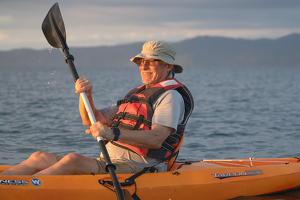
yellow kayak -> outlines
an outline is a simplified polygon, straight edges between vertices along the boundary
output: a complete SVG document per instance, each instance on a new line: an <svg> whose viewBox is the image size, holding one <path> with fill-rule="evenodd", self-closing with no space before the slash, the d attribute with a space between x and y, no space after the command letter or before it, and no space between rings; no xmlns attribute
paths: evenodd
<svg viewBox="0 0 300 200"><path fill-rule="evenodd" d="M135 184L122 187L126 189L132 194L136 193L141 200L156 200L163 199L167 200L200 199L209 200L220 199L229 199L242 196L253 196L278 192L295 188L300 186L300 167L299 158L256 159L248 158L250 159L218 160L203 160L191 162L176 162L170 171L155 173L145 173L135 179ZM92 200L97 199L118 199L112 187L109 183L111 180L109 174L102 175L66 175L44 176L0 176L0 199L8 200L13 199L31 200L64 199L80 200L85 199ZM118 178L121 183L134 174L117 174ZM0 166L0 172L10 167L11 166Z"/></svg>

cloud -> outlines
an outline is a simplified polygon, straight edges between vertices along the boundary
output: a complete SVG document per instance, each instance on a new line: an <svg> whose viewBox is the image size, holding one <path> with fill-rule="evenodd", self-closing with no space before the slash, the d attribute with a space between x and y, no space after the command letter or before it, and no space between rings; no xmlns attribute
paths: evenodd
<svg viewBox="0 0 300 200"><path fill-rule="evenodd" d="M155 39L167 40L171 42L183 40L187 38L204 35L251 38L251 39L265 37L271 38L278 37L291 33L300 32L298 27L300 15L300 1L292 0L283 1L279 0L253 0L249 1L231 0L224 1L214 0L154 0L150 1L130 0L116 0L112 1L96 0L73 0L72 2L65 0L61 0L59 3L61 11L67 31L67 39L69 46L88 46L111 45ZM41 31L41 23L54 2L39 0L18 1L14 0L6 1L1 0L0 3L0 32L2 36L0 38L0 50L5 49L26 47L39 49L49 47ZM1 38L9 36L9 41L1 39Z"/></svg>
<svg viewBox="0 0 300 200"><path fill-rule="evenodd" d="M0 31L0 42L2 40L6 40L8 37L8 35L4 33L2 32L4 31Z"/></svg>
<svg viewBox="0 0 300 200"><path fill-rule="evenodd" d="M11 16L5 16L1 15L3 16L0 15L0 24L2 24L9 23L13 21Z"/></svg>

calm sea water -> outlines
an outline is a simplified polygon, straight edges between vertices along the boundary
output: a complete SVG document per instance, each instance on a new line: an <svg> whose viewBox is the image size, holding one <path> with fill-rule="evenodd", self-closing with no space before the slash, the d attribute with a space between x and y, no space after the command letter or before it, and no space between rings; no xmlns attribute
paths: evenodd
<svg viewBox="0 0 300 200"><path fill-rule="evenodd" d="M186 136L178 158L192 160L209 159L246 158L252 157L259 158L271 158L299 156L300 122L300 67L254 67L250 68L218 67L192 67L184 69L184 73L175 77L181 81L191 90L195 101L195 108L186 129ZM86 127L82 125L78 109L78 96L75 92L73 79L66 64L62 63L62 68L56 68L37 68L0 68L0 165L13 165L19 163L38 150L54 153L63 154L74 152L90 157L97 157L100 152L97 142L89 135L85 134ZM125 68L85 68L77 65L78 75L88 77L94 86L93 93L95 105L99 108L113 104L124 96L131 88L141 85L140 75L137 67ZM250 199L300 199L300 191L273 197L256 197Z"/></svg>

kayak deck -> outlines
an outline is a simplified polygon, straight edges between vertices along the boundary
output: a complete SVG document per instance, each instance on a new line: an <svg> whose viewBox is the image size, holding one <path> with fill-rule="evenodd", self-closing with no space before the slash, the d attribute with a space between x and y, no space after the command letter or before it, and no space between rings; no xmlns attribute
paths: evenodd
<svg viewBox="0 0 300 200"><path fill-rule="evenodd" d="M286 164L296 163L300 162L300 158L296 157L291 157L293 158L275 158L261 159L251 158L247 159L243 159L221 160L202 160L202 161L210 163L217 164L222 166L233 167L244 167L263 166L267 165Z"/></svg>
<svg viewBox="0 0 300 200"><path fill-rule="evenodd" d="M122 187L132 194L136 191L140 199L228 199L243 196L253 196L274 193L295 188L300 186L300 167L299 158L258 159L248 158L250 159L216 160L203 160L196 162L176 162L170 171L158 173L146 173L135 179L137 190L134 185ZM48 176L0 176L0 199L52 199L56 198L63 199L100 199L115 199L117 198L110 185L106 184L104 186L99 183L99 180L111 181L109 174L101 174L99 175L70 175ZM119 181L122 182L134 174L118 174ZM11 166L0 166L0 172L10 167Z"/></svg>

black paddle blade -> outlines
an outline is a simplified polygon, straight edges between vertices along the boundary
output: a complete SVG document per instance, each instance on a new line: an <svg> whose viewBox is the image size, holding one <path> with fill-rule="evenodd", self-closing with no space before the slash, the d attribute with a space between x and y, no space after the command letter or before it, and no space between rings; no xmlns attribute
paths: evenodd
<svg viewBox="0 0 300 200"><path fill-rule="evenodd" d="M66 42L66 33L64 24L59 7L58 3L55 3L51 8L47 14L42 24L42 30L47 40L50 45L56 48L63 48Z"/></svg>

